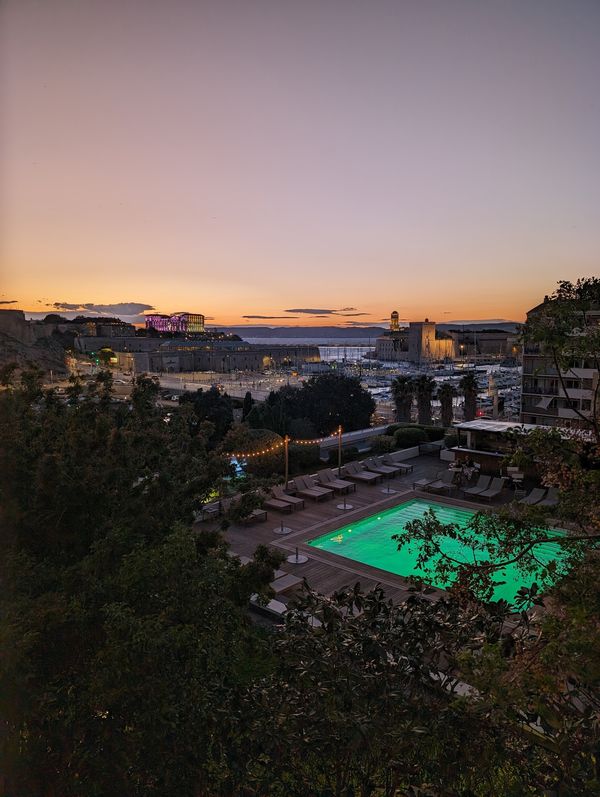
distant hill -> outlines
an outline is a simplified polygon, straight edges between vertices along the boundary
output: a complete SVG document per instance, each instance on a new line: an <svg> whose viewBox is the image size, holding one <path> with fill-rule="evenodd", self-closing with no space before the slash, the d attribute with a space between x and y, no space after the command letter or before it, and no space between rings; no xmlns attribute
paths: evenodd
<svg viewBox="0 0 600 797"><path fill-rule="evenodd" d="M242 338L304 338L316 338L343 339L376 337L385 331L384 327L371 326L367 327L349 327L333 326L311 327L297 326L293 327L239 326L221 326L213 328L239 335Z"/></svg>
<svg viewBox="0 0 600 797"><path fill-rule="evenodd" d="M284 326L277 327L249 325L245 326L222 326L214 327L222 331L231 332L243 338L285 338L292 339L297 338L308 339L312 338L347 339L358 339L375 338L388 330L388 326L358 326L354 327L340 326L324 326L320 327L308 326ZM442 331L459 331L468 329L477 331L488 330L515 332L520 325L516 322L509 321L503 322L482 322L468 322L464 324L441 323L437 324L437 328Z"/></svg>
<svg viewBox="0 0 600 797"><path fill-rule="evenodd" d="M456 332L464 330L483 331L505 331L513 333L518 331L522 324L513 321L499 322L467 322L463 324L438 324L437 327L442 330Z"/></svg>

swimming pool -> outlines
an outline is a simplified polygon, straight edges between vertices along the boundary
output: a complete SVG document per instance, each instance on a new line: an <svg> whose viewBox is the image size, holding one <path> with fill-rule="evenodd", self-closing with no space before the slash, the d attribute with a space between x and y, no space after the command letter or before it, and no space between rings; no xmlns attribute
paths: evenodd
<svg viewBox="0 0 600 797"><path fill-rule="evenodd" d="M404 546L400 552L391 537L403 530L408 521L423 517L428 509L433 508L439 520L444 524L453 523L464 527L475 513L469 510L414 498L400 505L347 525L309 541L310 546L401 576L422 578L434 586L444 588L447 584L436 582L416 566L420 542ZM534 575L523 575L513 563L495 576L496 580L506 582L495 588L493 599L503 599L512 602L519 588L536 580ZM547 543L539 546L536 556L543 563L563 558L559 544ZM458 558L465 556L469 549L458 542L445 537L441 547L444 552Z"/></svg>

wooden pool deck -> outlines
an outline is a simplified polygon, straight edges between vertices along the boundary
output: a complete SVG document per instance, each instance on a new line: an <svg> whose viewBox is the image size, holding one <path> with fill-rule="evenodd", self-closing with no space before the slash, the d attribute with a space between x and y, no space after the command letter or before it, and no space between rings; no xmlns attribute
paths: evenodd
<svg viewBox="0 0 600 797"><path fill-rule="evenodd" d="M458 499L456 490L451 496L413 490L413 483L420 479L435 477L438 472L446 469L445 464L434 456L420 456L407 461L414 468L412 473L371 485L357 484L356 491L346 495L346 501L353 509L339 509L338 505L343 504L344 498L337 495L332 499L317 502L306 498L304 509L287 514L269 510L267 520L250 526L232 525L224 534L233 554L251 557L258 545L266 545L288 556L298 553L308 557L308 562L301 564L283 563L280 569L306 580L313 589L326 595L359 582L363 590L368 590L378 584L384 587L387 596L395 602L402 602L408 595L408 581L400 576L309 546L308 541L343 526L416 497L421 497L474 510L481 509L483 505ZM276 598L285 602L295 591L291 590ZM282 526L292 530L284 535L276 533ZM432 588L429 593L433 596L441 592ZM506 499L511 498L511 491L506 491Z"/></svg>

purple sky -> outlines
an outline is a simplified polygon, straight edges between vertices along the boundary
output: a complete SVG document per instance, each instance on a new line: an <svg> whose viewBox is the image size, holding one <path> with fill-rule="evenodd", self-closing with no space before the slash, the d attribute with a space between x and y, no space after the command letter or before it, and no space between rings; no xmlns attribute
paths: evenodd
<svg viewBox="0 0 600 797"><path fill-rule="evenodd" d="M354 308L362 317L304 313L291 323L378 322L396 307L402 318L519 318L561 279L600 273L600 3L596 0L438 0L354 2L350 0L213 0L5 0L0 6L1 300L30 311L50 308L54 303L89 304L139 303L165 311L202 311L219 323L237 323L246 315L287 316L285 310Z"/></svg>

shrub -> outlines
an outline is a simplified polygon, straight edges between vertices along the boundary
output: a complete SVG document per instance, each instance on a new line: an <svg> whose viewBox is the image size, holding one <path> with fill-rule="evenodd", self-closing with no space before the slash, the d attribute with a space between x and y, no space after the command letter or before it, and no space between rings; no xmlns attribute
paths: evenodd
<svg viewBox="0 0 600 797"><path fill-rule="evenodd" d="M428 442L432 442L440 440L444 438L446 433L446 428L439 426L428 426L426 427L422 427L426 433L428 438Z"/></svg>
<svg viewBox="0 0 600 797"><path fill-rule="evenodd" d="M444 441L446 448L452 448L458 445L458 438L456 434L449 433L445 435Z"/></svg>
<svg viewBox="0 0 600 797"><path fill-rule="evenodd" d="M413 427L406 427L398 430L395 435L395 444L398 449L409 448L428 441L428 436L424 429Z"/></svg>
<svg viewBox="0 0 600 797"><path fill-rule="evenodd" d="M304 473L312 468L315 469L322 466L322 462L320 458L320 449L318 445L307 445L289 444L289 458L290 472L298 474Z"/></svg>
<svg viewBox="0 0 600 797"><path fill-rule="evenodd" d="M234 523L238 523L249 517L253 510L262 506L264 499L258 492L249 492L240 496L240 498L233 502L227 514L229 520Z"/></svg>
<svg viewBox="0 0 600 797"><path fill-rule="evenodd" d="M245 469L247 474L260 477L269 477L274 473L283 473L284 463L282 440L280 436L270 430L264 429L253 429L243 424L234 424L223 441L222 447L224 451L233 453L242 452L256 452L262 449L270 449L279 444L273 451L264 455L247 458Z"/></svg>
<svg viewBox="0 0 600 797"><path fill-rule="evenodd" d="M353 461L360 458L358 449L353 446L342 449L342 463ZM333 455L330 459L331 462L335 462L337 465L337 450L334 457Z"/></svg>
<svg viewBox="0 0 600 797"><path fill-rule="evenodd" d="M371 448L373 453L378 454L388 453L395 450L396 446L396 438L392 435L382 435L377 437L373 440Z"/></svg>
<svg viewBox="0 0 600 797"><path fill-rule="evenodd" d="M444 427L440 426L425 425L419 424L403 424L397 423L389 426L386 430L385 434L386 436L395 435L400 431L411 430L420 430L425 432L427 436L426 440L422 440L421 442L431 442L442 439L444 436L446 431Z"/></svg>

